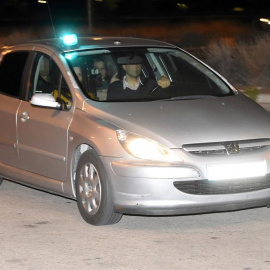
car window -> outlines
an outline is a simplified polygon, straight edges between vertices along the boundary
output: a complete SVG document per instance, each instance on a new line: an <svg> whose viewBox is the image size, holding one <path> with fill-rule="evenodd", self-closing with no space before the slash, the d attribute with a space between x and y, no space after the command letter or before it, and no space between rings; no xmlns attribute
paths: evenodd
<svg viewBox="0 0 270 270"><path fill-rule="evenodd" d="M31 88L29 92L29 100L34 94L43 93L51 94L57 101L61 101L65 103L67 108L70 108L72 104L72 97L71 93L63 76L59 68L55 62L48 56L43 54L37 54L35 59L33 68L31 76Z"/></svg>
<svg viewBox="0 0 270 270"><path fill-rule="evenodd" d="M100 50L92 50L80 52L71 52L64 54L71 68L78 83L87 97L97 101L141 101L178 98L187 97L201 98L210 96L219 97L234 94L227 83L218 75L205 65L185 52L178 49L164 48L143 48L127 48Z"/></svg>
<svg viewBox="0 0 270 270"><path fill-rule="evenodd" d="M24 70L25 65L29 54L28 52L11 52L13 53L8 53L3 57L1 62L0 65L0 92L14 97L19 98L22 82L22 78Z"/></svg>
<svg viewBox="0 0 270 270"><path fill-rule="evenodd" d="M69 63L74 76L83 91L87 97L96 100L106 100L107 91L110 83L117 76L118 72L118 68L114 60L112 55L106 50L100 50L96 51L87 51L78 53L70 53L64 54Z"/></svg>

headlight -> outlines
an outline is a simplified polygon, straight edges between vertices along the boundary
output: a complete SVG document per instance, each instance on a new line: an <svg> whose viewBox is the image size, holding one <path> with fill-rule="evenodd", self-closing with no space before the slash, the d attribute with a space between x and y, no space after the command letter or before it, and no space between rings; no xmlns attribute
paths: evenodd
<svg viewBox="0 0 270 270"><path fill-rule="evenodd" d="M137 158L149 160L169 162L183 162L183 160L171 150L155 141L145 137L123 130L117 130L116 132L119 141L123 147L128 153Z"/></svg>

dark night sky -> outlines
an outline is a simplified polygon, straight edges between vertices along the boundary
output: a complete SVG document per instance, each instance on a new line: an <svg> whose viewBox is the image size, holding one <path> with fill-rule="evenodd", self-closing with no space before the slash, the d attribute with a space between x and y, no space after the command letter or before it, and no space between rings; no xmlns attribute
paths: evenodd
<svg viewBox="0 0 270 270"><path fill-rule="evenodd" d="M92 0L92 17L94 21L105 23L120 22L129 20L134 21L150 18L154 20L189 19L201 17L208 18L223 18L247 20L251 20L260 16L270 17L270 0L102 0ZM37 0L1 0L0 7L0 23L3 25L13 24L42 23L46 23L49 19L47 5L38 4ZM49 0L52 15L56 23L62 21L71 21L75 23L83 23L87 22L87 0ZM114 8L107 3L115 2Z"/></svg>

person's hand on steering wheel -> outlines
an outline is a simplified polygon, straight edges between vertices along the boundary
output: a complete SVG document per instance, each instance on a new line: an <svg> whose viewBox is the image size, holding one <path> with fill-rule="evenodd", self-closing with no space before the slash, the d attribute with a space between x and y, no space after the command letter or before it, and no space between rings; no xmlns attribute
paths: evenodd
<svg viewBox="0 0 270 270"><path fill-rule="evenodd" d="M162 87L160 88L165 88L169 87L171 83L168 77L164 75L157 81L158 86Z"/></svg>

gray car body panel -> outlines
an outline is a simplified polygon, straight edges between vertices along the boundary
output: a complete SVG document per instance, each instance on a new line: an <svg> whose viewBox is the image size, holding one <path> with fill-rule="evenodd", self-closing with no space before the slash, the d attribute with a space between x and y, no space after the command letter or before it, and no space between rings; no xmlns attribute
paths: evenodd
<svg viewBox="0 0 270 270"><path fill-rule="evenodd" d="M92 104L97 108L101 108L95 112L95 114L119 127L144 136L153 138L171 148L181 148L183 144L228 141L262 138L267 138L270 131L270 119L268 113L256 103L242 94L220 98L211 98L191 100L160 101L133 103L100 103ZM228 125L231 128L228 134Z"/></svg>

